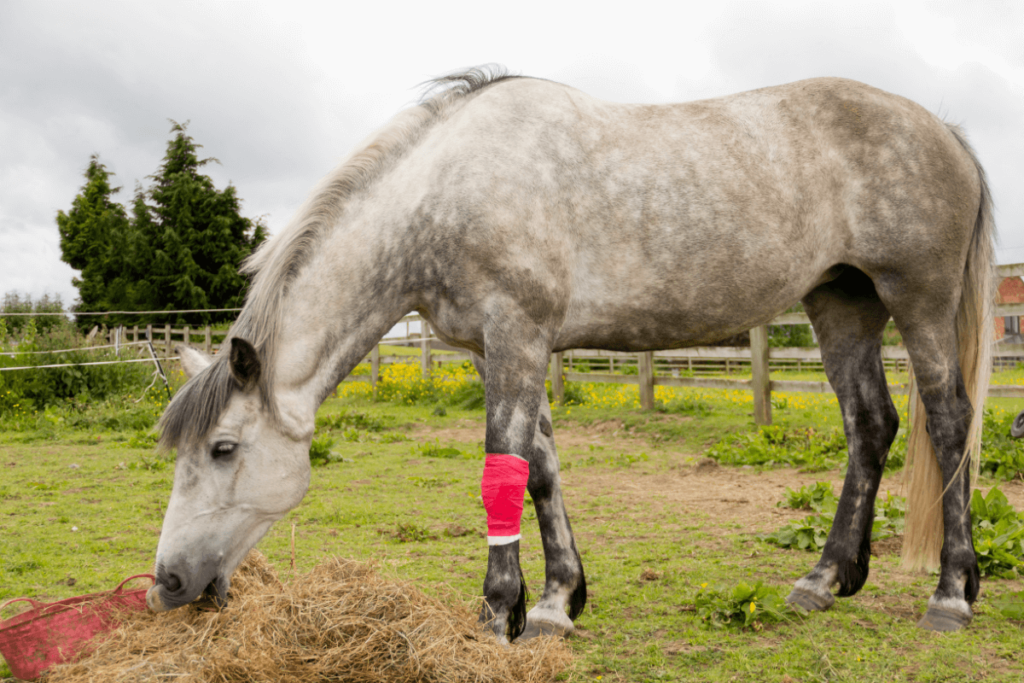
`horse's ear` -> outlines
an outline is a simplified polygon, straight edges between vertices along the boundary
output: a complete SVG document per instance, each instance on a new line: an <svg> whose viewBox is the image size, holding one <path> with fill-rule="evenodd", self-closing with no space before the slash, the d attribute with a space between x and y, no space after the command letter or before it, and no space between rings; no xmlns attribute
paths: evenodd
<svg viewBox="0 0 1024 683"><path fill-rule="evenodd" d="M233 337L231 341L230 359L230 369L233 377L243 390L247 391L258 384L261 372L261 363L257 352L253 345L244 339Z"/></svg>
<svg viewBox="0 0 1024 683"><path fill-rule="evenodd" d="M212 362L212 358L204 353L198 350L185 345L178 345L174 350L180 359L182 367L187 377L191 378L195 376L204 369Z"/></svg>

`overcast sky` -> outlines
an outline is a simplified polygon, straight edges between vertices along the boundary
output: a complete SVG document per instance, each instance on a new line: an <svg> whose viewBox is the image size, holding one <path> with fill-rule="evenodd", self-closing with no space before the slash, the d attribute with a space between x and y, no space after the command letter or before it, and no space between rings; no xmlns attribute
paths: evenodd
<svg viewBox="0 0 1024 683"><path fill-rule="evenodd" d="M816 76L850 77L912 99L965 128L989 176L996 207L1000 263L1024 262L1024 194L1018 190L1024 159L1024 2L729 2L580 3L542 2L216 3L0 2L0 293L59 294L68 305L77 298L72 269L61 261L55 214L70 207L91 154L98 153L123 190L116 198L127 205L136 185L159 168L169 135L169 119L191 122L188 131L219 164L205 167L219 187L235 184L247 217L263 216L273 234L285 225L314 184L363 138L418 98L420 82L462 68L496 61L516 73L562 81L598 97L621 102L671 102L711 97Z"/></svg>

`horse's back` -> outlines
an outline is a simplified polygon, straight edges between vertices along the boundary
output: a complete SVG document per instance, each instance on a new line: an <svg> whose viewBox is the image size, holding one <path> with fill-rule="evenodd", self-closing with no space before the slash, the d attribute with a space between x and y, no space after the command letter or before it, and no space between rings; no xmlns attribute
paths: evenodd
<svg viewBox="0 0 1024 683"><path fill-rule="evenodd" d="M947 245L966 245L977 209L977 173L969 157L939 118L909 100L854 81L824 77L701 101L659 106L603 102L564 85L533 79L514 79L497 83L476 94L436 132L433 154L442 173L433 175L433 192L457 199L458 213L449 227L456 238L504 255L510 268L540 280L565 313L560 340L566 345L628 347L641 337L653 348L707 342L765 321L821 283L837 264L853 265L873 276L901 271L938 240ZM961 249L951 248L929 268L952 277Z"/></svg>

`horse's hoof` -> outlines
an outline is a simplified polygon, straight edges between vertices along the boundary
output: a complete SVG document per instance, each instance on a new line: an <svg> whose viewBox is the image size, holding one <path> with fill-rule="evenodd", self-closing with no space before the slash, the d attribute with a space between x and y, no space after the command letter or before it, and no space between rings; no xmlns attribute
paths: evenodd
<svg viewBox="0 0 1024 683"><path fill-rule="evenodd" d="M922 629L939 632L949 632L958 630L968 625L972 617L964 614L963 612L933 607L929 607L926 613L918 623L917 626Z"/></svg>
<svg viewBox="0 0 1024 683"><path fill-rule="evenodd" d="M819 611L824 611L830 608L834 604L835 599L830 593L826 596L800 588L794 588L786 599L787 603L808 612Z"/></svg>
<svg viewBox="0 0 1024 683"><path fill-rule="evenodd" d="M541 609L536 607L527 614L527 621L524 631L517 640L527 640L544 635L551 635L566 638L572 635L574 631L574 625L565 613L558 610L548 609Z"/></svg>

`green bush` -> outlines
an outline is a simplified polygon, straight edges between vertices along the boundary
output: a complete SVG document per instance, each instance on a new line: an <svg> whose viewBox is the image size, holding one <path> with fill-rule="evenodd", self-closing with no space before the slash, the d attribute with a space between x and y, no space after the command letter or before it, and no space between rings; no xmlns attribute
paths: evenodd
<svg viewBox="0 0 1024 683"><path fill-rule="evenodd" d="M816 346L811 331L810 325L806 324L800 325L773 325L769 326L769 336L768 343L770 347L811 347Z"/></svg>
<svg viewBox="0 0 1024 683"><path fill-rule="evenodd" d="M93 401L142 391L150 382L154 369L149 363L123 363L107 365L79 365L87 362L120 360L113 349L87 350L81 337L70 322L64 318L54 317L60 323L48 323L46 335L37 331L37 318L28 318L20 328L20 337L15 340L10 333L6 320L15 318L0 319L0 351L14 355L0 355L0 368L53 365L64 365L67 367L45 368L0 372L0 416L23 415L69 400ZM54 354L34 352L72 349Z"/></svg>

